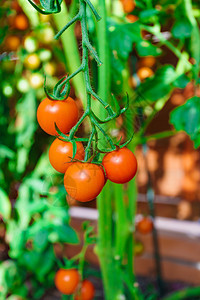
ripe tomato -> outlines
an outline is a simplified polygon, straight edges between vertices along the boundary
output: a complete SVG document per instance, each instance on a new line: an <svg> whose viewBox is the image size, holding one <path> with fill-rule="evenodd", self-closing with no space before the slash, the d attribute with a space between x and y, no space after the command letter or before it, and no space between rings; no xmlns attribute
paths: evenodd
<svg viewBox="0 0 200 300"><path fill-rule="evenodd" d="M37 119L40 126L45 132L51 135L56 135L57 133L55 127L55 122L60 131L64 133L68 133L70 130L76 123L78 119L78 110L77 106L75 102L72 98L68 97L66 100L62 101L51 100L47 98L44 99L40 104L37 110Z"/></svg>
<svg viewBox="0 0 200 300"><path fill-rule="evenodd" d="M79 274L77 270L75 269L59 269L56 274L55 277L55 285L58 290L63 294L68 295L70 295L74 293L78 285L79 281Z"/></svg>
<svg viewBox="0 0 200 300"><path fill-rule="evenodd" d="M12 35L10 36L9 36L5 39L5 43L6 47L9 51L15 51L19 48L20 44L20 38L18 36Z"/></svg>
<svg viewBox="0 0 200 300"><path fill-rule="evenodd" d="M74 162L67 170L64 177L64 185L67 192L71 197L78 201L83 202L87 202L92 200L98 196L102 189L105 184L106 181L103 169L102 167L96 164L91 163L79 162Z"/></svg>
<svg viewBox="0 0 200 300"><path fill-rule="evenodd" d="M16 16L14 20L14 25L15 29L22 30L24 31L25 30L28 28L29 24L27 17L23 14L20 14Z"/></svg>
<svg viewBox="0 0 200 300"><path fill-rule="evenodd" d="M133 0L122 0L122 2L123 8L125 13L130 13L134 10L135 6L135 1Z"/></svg>
<svg viewBox="0 0 200 300"><path fill-rule="evenodd" d="M144 217L138 222L137 226L137 229L139 233L143 234L147 234L151 232L153 228L153 223L150 217Z"/></svg>
<svg viewBox="0 0 200 300"><path fill-rule="evenodd" d="M126 19L131 23L132 23L136 22L139 18L135 15L130 14L126 16Z"/></svg>
<svg viewBox="0 0 200 300"><path fill-rule="evenodd" d="M84 280L82 283L79 293L75 298L75 300L92 300L94 298L95 292L94 286L91 281L87 280Z"/></svg>
<svg viewBox="0 0 200 300"><path fill-rule="evenodd" d="M137 74L139 78L141 81L145 80L145 79L150 77L154 74L153 70L148 67L142 67L138 69Z"/></svg>
<svg viewBox="0 0 200 300"><path fill-rule="evenodd" d="M105 168L107 178L111 181L117 183L121 183L121 184L125 183L129 181L135 176L137 169L137 161L135 156L129 149L125 148L120 148L122 149L112 151L112 152L106 154L103 159L102 163L104 168Z"/></svg>
<svg viewBox="0 0 200 300"><path fill-rule="evenodd" d="M51 164L55 170L61 173L65 173L67 169L72 163L71 164L71 159L73 155L73 147L71 142L60 141L57 137L54 141L50 147L49 152L49 159ZM77 144L77 151L75 157L75 159L82 160L84 159L84 148L82 143L77 141L76 146Z"/></svg>
<svg viewBox="0 0 200 300"><path fill-rule="evenodd" d="M156 58L152 56L147 56L145 57L144 57L139 60L139 66L143 66L151 68L156 64Z"/></svg>

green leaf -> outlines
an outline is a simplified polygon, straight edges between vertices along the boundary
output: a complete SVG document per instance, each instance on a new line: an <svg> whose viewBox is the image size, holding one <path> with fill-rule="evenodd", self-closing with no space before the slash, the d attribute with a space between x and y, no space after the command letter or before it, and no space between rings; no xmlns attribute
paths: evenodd
<svg viewBox="0 0 200 300"><path fill-rule="evenodd" d="M200 98L195 96L195 97L190 98L187 102L173 110L170 115L170 121L179 132L181 130L185 131L190 137L192 141L193 140L195 148L198 148L200 145Z"/></svg>
<svg viewBox="0 0 200 300"><path fill-rule="evenodd" d="M161 54L162 53L161 49L160 49L157 47L153 45L148 41L143 40L136 43L136 49L138 53L139 56L149 56L149 55L153 56L157 56Z"/></svg>
<svg viewBox="0 0 200 300"><path fill-rule="evenodd" d="M127 60L128 57L133 48L133 43L138 41L141 40L140 29L139 25L137 22L132 24L119 24L113 21L109 21L108 24L108 38L111 50L114 51L114 55L120 59L125 60Z"/></svg>
<svg viewBox="0 0 200 300"><path fill-rule="evenodd" d="M138 23L128 24L120 24L108 18L108 26L107 24L108 32L108 36L109 46L111 54L111 58L112 80L112 90L115 94L119 94L123 84L123 73L126 72L126 65L128 58L130 54L133 49L133 44L141 40L140 28Z"/></svg>
<svg viewBox="0 0 200 300"><path fill-rule="evenodd" d="M152 18L157 15L160 14L160 11L156 9L148 9L146 10L142 10L144 11L140 12L139 17L140 21L145 22L151 22Z"/></svg>
<svg viewBox="0 0 200 300"><path fill-rule="evenodd" d="M166 65L158 69L153 78L150 78L140 85L136 91L138 95L137 100L136 98L136 103L145 104L149 102L153 102L162 98L168 94L170 93L170 92L173 88L173 83L177 76L174 67L170 65Z"/></svg>
<svg viewBox="0 0 200 300"><path fill-rule="evenodd" d="M185 18L183 18L175 22L174 26L173 26L171 31L173 36L178 39L184 39L190 37L192 32L192 26L189 21Z"/></svg>
<svg viewBox="0 0 200 300"><path fill-rule="evenodd" d="M49 236L49 241L53 243L58 242L74 244L77 244L79 241L78 237L75 231L68 225L59 225L55 226L55 224L52 229L52 233Z"/></svg>
<svg viewBox="0 0 200 300"><path fill-rule="evenodd" d="M36 249L38 251L43 251L46 247L48 244L48 239L49 231L46 229L42 228L34 235L33 240L33 244L34 250Z"/></svg>
<svg viewBox="0 0 200 300"><path fill-rule="evenodd" d="M4 220L8 221L9 217L10 219L11 211L11 204L8 196L5 191L1 188L0 189L0 214L3 218Z"/></svg>
<svg viewBox="0 0 200 300"><path fill-rule="evenodd" d="M174 86L179 88L184 89L190 81L190 79L184 74L183 74L177 78L173 83Z"/></svg>
<svg viewBox="0 0 200 300"><path fill-rule="evenodd" d="M4 145L0 145L0 157L1 159L3 158L7 158L12 159L16 156L15 155L14 151L13 151L6 146Z"/></svg>

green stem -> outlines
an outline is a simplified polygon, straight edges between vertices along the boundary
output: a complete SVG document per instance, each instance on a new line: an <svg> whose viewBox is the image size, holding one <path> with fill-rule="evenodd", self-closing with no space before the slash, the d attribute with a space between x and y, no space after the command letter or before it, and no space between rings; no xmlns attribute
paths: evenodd
<svg viewBox="0 0 200 300"><path fill-rule="evenodd" d="M124 252L127 240L128 237L130 233L128 224L129 225L127 221L126 208L125 202L123 189L123 185L119 184L115 184L113 188L114 188L115 196L116 216L116 240L115 259L119 261L121 263L124 256Z"/></svg>
<svg viewBox="0 0 200 300"><path fill-rule="evenodd" d="M176 292L170 295L163 298L163 300L178 300L191 299L193 297L199 297L196 299L199 299L200 295L200 287L195 287L193 288L187 288L181 291Z"/></svg>
<svg viewBox="0 0 200 300"><path fill-rule="evenodd" d="M72 26L66 31L64 33L61 37L61 39L63 46L67 64L67 68L68 70L71 74L77 69L78 69L81 64L77 43L74 33L74 26ZM86 103L85 86L83 76L82 72L81 74L80 72L77 76L72 79L76 94L83 102L84 107L86 107ZM62 3L62 9L60 13L56 14L53 15L54 20L57 27L59 31L63 29L63 23L70 22L70 16L65 3L64 4L64 0Z"/></svg>

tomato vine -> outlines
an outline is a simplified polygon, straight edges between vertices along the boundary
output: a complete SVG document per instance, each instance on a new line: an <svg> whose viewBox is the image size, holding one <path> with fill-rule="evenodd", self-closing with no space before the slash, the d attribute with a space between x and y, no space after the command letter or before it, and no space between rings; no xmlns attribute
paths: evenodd
<svg viewBox="0 0 200 300"><path fill-rule="evenodd" d="M124 108L121 109L116 98L112 95L116 108L115 112L112 107L93 90L91 85L89 71L89 54L91 53L99 66L103 65L96 51L90 43L87 26L86 8L89 7L98 22L101 18L97 11L89 0L79 0L79 10L75 17L71 20L56 34L55 39L57 39L72 25L77 21L80 21L82 33L82 62L79 68L69 76L60 79L53 89L53 94L49 94L46 87L46 79L45 82L45 91L49 99L62 101L67 98L70 92L70 80L81 72L83 72L86 87L87 103L85 111L77 123L70 131L69 135L63 134L55 124L57 132L62 140L70 142L73 144L73 158L75 157L77 150L76 141L87 141L87 145L85 151L84 161L89 161L91 150L94 141L94 152L92 156L95 156L99 152L103 152L98 147L98 131L102 134L110 146L110 149L104 149L105 153L117 149L111 138L106 132L101 125L110 121L116 118L127 110L129 105L129 100L127 94L127 102ZM88 139L82 138L75 138L75 133L86 117L89 117L91 125L91 133ZM92 109L91 104L92 97L100 102L100 103L108 113L107 117L103 120L98 117ZM52 4L47 7L52 7L52 13L56 12L52 1L50 1ZM34 7L41 13L45 12L34 4ZM125 146L129 141L120 146L121 147ZM46 9L47 5L43 7ZM31 0L28 1L32 4ZM57 6L59 3L57 0Z"/></svg>

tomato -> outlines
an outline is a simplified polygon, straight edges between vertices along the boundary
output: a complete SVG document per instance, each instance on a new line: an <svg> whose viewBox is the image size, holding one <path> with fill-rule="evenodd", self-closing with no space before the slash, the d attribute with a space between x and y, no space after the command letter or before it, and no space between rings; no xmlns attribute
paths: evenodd
<svg viewBox="0 0 200 300"><path fill-rule="evenodd" d="M94 299L95 291L94 286L91 281L88 280L84 280L82 283L79 293L75 298L75 300L90 300Z"/></svg>
<svg viewBox="0 0 200 300"><path fill-rule="evenodd" d="M151 56L147 56L142 58L139 60L139 65L142 66L148 67L150 68L154 66L156 62L156 61L155 57Z"/></svg>
<svg viewBox="0 0 200 300"><path fill-rule="evenodd" d="M153 70L148 67L142 67L138 69L137 74L137 75L141 81L145 80L145 79L150 77L154 74Z"/></svg>
<svg viewBox="0 0 200 300"><path fill-rule="evenodd" d="M128 149L124 147L125 148L118 149L106 154L103 159L102 163L104 168L105 168L107 178L111 181L117 183L121 183L121 184L125 183L129 181L135 176L137 169L137 161L135 155Z"/></svg>
<svg viewBox="0 0 200 300"><path fill-rule="evenodd" d="M20 38L18 36L10 35L12 36L8 36L5 40L5 42L6 48L10 51L15 51L19 48L20 44Z"/></svg>
<svg viewBox="0 0 200 300"><path fill-rule="evenodd" d="M151 232L153 228L153 223L150 217L144 217L138 222L137 226L137 229L139 233L143 234L147 234Z"/></svg>
<svg viewBox="0 0 200 300"><path fill-rule="evenodd" d="M35 70L39 68L40 64L41 63L39 58L37 54L31 54L27 55L24 61L25 68L26 66L28 69Z"/></svg>
<svg viewBox="0 0 200 300"><path fill-rule="evenodd" d="M134 10L135 6L135 1L133 0L122 0L122 2L123 8L125 13L130 13Z"/></svg>
<svg viewBox="0 0 200 300"><path fill-rule="evenodd" d="M40 104L37 110L37 119L40 126L45 132L51 135L57 135L57 134L55 126L55 122L60 131L64 133L68 133L70 130L76 123L78 119L78 110L77 106L75 102L72 98L68 97L66 100L62 101L51 100L47 98L44 99Z"/></svg>
<svg viewBox="0 0 200 300"><path fill-rule="evenodd" d="M46 49L41 49L39 53L39 57L42 62L46 62L50 60L52 58L52 54L50 50Z"/></svg>
<svg viewBox="0 0 200 300"><path fill-rule="evenodd" d="M35 89L37 89L43 86L44 80L43 76L39 73L32 73L29 77L29 82L31 87Z"/></svg>
<svg viewBox="0 0 200 300"><path fill-rule="evenodd" d="M6 82L6 83L3 84L2 88L3 94L7 97L11 97L14 93L14 91L13 86Z"/></svg>
<svg viewBox="0 0 200 300"><path fill-rule="evenodd" d="M24 48L25 48L27 52L31 53L35 52L38 48L38 45L39 47L37 40L33 37L31 36L27 36L24 41Z"/></svg>
<svg viewBox="0 0 200 300"><path fill-rule="evenodd" d="M27 18L24 14L20 14L16 16L14 20L14 27L19 30L23 30L23 31L27 29L29 25L29 23Z"/></svg>
<svg viewBox="0 0 200 300"><path fill-rule="evenodd" d="M27 80L28 79L22 78L20 78L17 82L16 86L18 91L22 93L26 93L28 92L30 88L29 83Z"/></svg>
<svg viewBox="0 0 200 300"><path fill-rule="evenodd" d="M72 163L71 164L71 159L73 155L73 147L71 142L60 141L57 137L51 145L49 151L49 159L51 164L55 170L61 173L65 173L67 169ZM75 159L79 160L83 160L84 158L84 148L82 143L80 142L76 142L77 147L77 151L75 157Z"/></svg>
<svg viewBox="0 0 200 300"><path fill-rule="evenodd" d="M139 18L137 16L130 14L126 16L126 19L131 23L132 23L136 22Z"/></svg>
<svg viewBox="0 0 200 300"><path fill-rule="evenodd" d="M75 269L59 269L56 274L55 277L55 285L58 290L63 294L68 295L70 295L74 293L78 285L79 281L79 274L77 270Z"/></svg>
<svg viewBox="0 0 200 300"><path fill-rule="evenodd" d="M64 177L64 182L65 188L68 194L73 198L78 201L83 202L87 202L92 200L98 196L102 189L105 184L106 181L103 168L99 165L91 163L79 162L74 162L67 170Z"/></svg>
<svg viewBox="0 0 200 300"><path fill-rule="evenodd" d="M49 62L44 65L44 69L45 73L51 76L55 75L56 71L56 64L52 62Z"/></svg>
<svg viewBox="0 0 200 300"><path fill-rule="evenodd" d="M144 250L144 246L142 242L138 240L136 240L134 246L134 254L138 256L143 254Z"/></svg>

